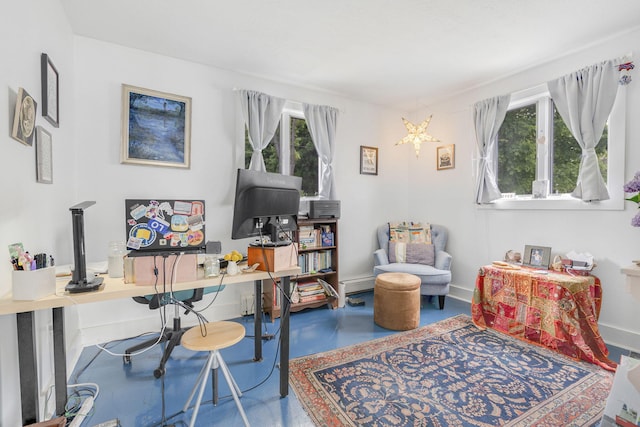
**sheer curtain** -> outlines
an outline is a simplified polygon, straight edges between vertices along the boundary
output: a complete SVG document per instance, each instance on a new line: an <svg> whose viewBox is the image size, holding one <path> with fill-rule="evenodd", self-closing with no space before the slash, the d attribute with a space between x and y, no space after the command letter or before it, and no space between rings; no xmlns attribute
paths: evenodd
<svg viewBox="0 0 640 427"><path fill-rule="evenodd" d="M484 204L500 198L501 194L497 184L495 151L496 138L499 130L505 118L510 99L510 95L503 95L478 102L474 106L473 112L477 144L478 145L479 159L475 195L475 202L478 204Z"/></svg>
<svg viewBox="0 0 640 427"><path fill-rule="evenodd" d="M266 171L262 150L267 147L274 135L277 129L284 106L286 100L268 95L260 92L245 90L239 90L237 93L240 101L243 117L248 130L250 143L253 150L249 169L264 172Z"/></svg>
<svg viewBox="0 0 640 427"><path fill-rule="evenodd" d="M609 200L609 195L601 173L595 148L601 138L616 97L619 75L616 64L612 59L601 63L590 66L547 83L552 98L562 118L582 149L582 156L578 174L577 185L571 196L587 201Z"/></svg>
<svg viewBox="0 0 640 427"><path fill-rule="evenodd" d="M331 199L335 199L335 180L333 170L333 162L335 147L335 139L338 110L332 107L315 105L303 104L303 110L307 125L320 160L320 166L319 195L324 198Z"/></svg>

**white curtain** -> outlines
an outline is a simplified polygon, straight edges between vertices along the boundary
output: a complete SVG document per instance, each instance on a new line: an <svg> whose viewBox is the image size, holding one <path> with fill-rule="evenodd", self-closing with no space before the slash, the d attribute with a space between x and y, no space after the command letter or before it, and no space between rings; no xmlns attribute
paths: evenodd
<svg viewBox="0 0 640 427"><path fill-rule="evenodd" d="M255 91L245 90L238 90L238 94L240 101L243 116L248 132L250 143L253 150L249 169L264 172L266 171L262 150L267 147L276 132L286 100Z"/></svg>
<svg viewBox="0 0 640 427"><path fill-rule="evenodd" d="M609 195L601 173L595 148L601 138L616 97L619 75L616 62L610 60L583 69L547 83L552 98L561 116L582 149L582 155L576 187L571 196L587 201L609 200Z"/></svg>
<svg viewBox="0 0 640 427"><path fill-rule="evenodd" d="M496 160L497 150L495 149L498 132L505 118L510 99L510 95L503 95L478 102L474 106L473 114L479 155L478 169L475 193L475 203L480 204L489 203L494 200L501 198L501 193L497 184L496 168L497 158Z"/></svg>
<svg viewBox="0 0 640 427"><path fill-rule="evenodd" d="M335 180L333 170L333 161L335 149L335 139L338 110L332 107L315 105L303 104L304 116L320 161L319 195L324 198L331 199L335 199Z"/></svg>

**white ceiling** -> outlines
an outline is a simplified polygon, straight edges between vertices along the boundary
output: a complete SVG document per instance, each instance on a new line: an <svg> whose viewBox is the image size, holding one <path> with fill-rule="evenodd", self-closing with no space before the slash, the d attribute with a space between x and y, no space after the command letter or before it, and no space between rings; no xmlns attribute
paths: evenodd
<svg viewBox="0 0 640 427"><path fill-rule="evenodd" d="M638 26L640 22L640 0L298 0L61 0L75 34L204 64L343 95L348 97L401 109L416 109L418 104L426 105L451 95L550 60Z"/></svg>

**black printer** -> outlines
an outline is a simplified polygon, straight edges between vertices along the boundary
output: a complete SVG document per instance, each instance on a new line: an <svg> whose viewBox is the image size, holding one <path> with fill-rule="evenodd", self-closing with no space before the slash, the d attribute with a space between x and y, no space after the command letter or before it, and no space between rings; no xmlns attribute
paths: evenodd
<svg viewBox="0 0 640 427"><path fill-rule="evenodd" d="M301 202L299 215L307 216L311 219L330 218L340 218L340 200L310 200L306 202Z"/></svg>

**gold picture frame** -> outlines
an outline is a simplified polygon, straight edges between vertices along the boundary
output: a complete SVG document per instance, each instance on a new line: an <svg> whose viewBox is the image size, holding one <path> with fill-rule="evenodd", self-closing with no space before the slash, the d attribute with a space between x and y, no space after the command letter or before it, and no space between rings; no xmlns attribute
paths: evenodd
<svg viewBox="0 0 640 427"><path fill-rule="evenodd" d="M19 88L17 96L12 132L11 136L18 141L27 146L32 146L35 132L35 126L37 107L37 103L24 88Z"/></svg>
<svg viewBox="0 0 640 427"><path fill-rule="evenodd" d="M374 175L378 175L378 147L360 146L360 174Z"/></svg>
<svg viewBox="0 0 640 427"><path fill-rule="evenodd" d="M455 144L448 144L450 145L438 146L437 149L437 159L436 157L437 165L437 170L451 169L455 167Z"/></svg>
<svg viewBox="0 0 640 427"><path fill-rule="evenodd" d="M191 98L144 88L122 84L122 124L121 163L182 168L190 168L191 138Z"/></svg>

